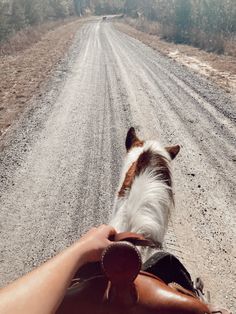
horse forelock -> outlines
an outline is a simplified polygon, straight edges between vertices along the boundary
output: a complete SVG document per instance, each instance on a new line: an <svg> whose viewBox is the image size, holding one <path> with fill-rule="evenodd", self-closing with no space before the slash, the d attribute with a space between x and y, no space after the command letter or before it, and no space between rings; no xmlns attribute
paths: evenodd
<svg viewBox="0 0 236 314"><path fill-rule="evenodd" d="M169 164L169 156L163 147L162 148L158 142L149 141L145 142L141 142L128 153L127 160L128 165L126 173L124 175L124 179L121 184L121 187L118 193L118 197L124 197L131 188L134 180L136 176L139 176L146 171L150 172L155 176L156 180L160 180L167 185L170 189L170 195L172 198L172 185L171 172ZM136 157L136 160L133 159Z"/></svg>

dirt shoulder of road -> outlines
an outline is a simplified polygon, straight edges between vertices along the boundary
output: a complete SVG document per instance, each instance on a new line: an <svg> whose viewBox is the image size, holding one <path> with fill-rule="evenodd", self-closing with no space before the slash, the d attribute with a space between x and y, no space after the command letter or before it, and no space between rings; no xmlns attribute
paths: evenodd
<svg viewBox="0 0 236 314"><path fill-rule="evenodd" d="M141 41L152 48L180 63L205 76L209 78L221 87L223 87L227 92L236 94L236 58L229 56L222 55L218 55L214 53L210 53L191 46L171 43L163 40L159 37L155 35L151 35L138 30L124 22L114 22L116 28L121 31Z"/></svg>
<svg viewBox="0 0 236 314"><path fill-rule="evenodd" d="M71 44L78 29L85 21L85 19L77 19L65 23L49 31L37 42L19 53L0 57L0 137L3 137L7 130L11 125L25 109L29 100L36 95L40 95L41 91L40 85L49 77L55 67L63 57Z"/></svg>

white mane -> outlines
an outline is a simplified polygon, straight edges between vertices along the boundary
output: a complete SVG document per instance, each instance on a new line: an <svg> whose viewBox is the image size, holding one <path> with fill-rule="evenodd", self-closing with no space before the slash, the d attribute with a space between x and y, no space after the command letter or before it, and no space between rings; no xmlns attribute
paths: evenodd
<svg viewBox="0 0 236 314"><path fill-rule="evenodd" d="M170 209L173 204L173 200L170 194L170 187L155 173L151 167L147 167L141 174L135 177L130 189L126 191L124 196L119 197L117 196L113 210L112 218L110 224L119 232L123 232L127 231L141 234L154 241L162 243L167 226ZM153 141L146 141L142 147L134 147L127 155L122 172L119 188L119 191L125 179L127 172L135 161L137 161L140 155L147 150L164 157L170 162L170 157L167 151L161 146L159 142Z"/></svg>

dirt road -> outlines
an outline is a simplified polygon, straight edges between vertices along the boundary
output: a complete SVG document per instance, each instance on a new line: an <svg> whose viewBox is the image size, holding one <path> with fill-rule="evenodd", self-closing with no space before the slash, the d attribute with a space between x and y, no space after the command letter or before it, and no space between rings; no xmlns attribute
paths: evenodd
<svg viewBox="0 0 236 314"><path fill-rule="evenodd" d="M141 136L148 138L160 137L164 144L180 144L183 150L174 163L174 179L176 191L176 208L172 215L169 232L166 243L168 249L180 256L193 275L201 275L214 300L233 309L235 305L235 243L236 229L235 198L236 164L235 125L236 113L234 100L207 81L167 58L160 55L138 41L114 29L111 23L95 20L84 25L79 31L69 52L48 83L42 97L34 99L20 121L9 130L4 149L0 156L0 205L1 211L0 226L0 264L2 285L25 273L75 240L90 227L108 221L118 180L124 151L124 139L129 126L136 126Z"/></svg>

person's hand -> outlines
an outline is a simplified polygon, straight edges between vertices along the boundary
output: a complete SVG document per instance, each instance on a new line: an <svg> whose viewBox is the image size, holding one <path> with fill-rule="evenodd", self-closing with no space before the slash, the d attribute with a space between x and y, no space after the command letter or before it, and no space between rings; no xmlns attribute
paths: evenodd
<svg viewBox="0 0 236 314"><path fill-rule="evenodd" d="M103 225L97 228L93 228L82 237L79 241L85 248L85 255L84 253L85 262L95 262L100 260L101 258L102 253L107 246L112 243L109 239L111 237L115 235L116 231L113 227L105 225Z"/></svg>
<svg viewBox="0 0 236 314"><path fill-rule="evenodd" d="M58 308L65 296L66 290L70 285L73 278L76 274L77 270L85 264L89 262L100 261L103 250L112 242L108 239L117 233L111 226L104 225L97 228L92 229L79 240L45 263L6 287L0 290L0 313L10 314L14 313L23 314L56 313Z"/></svg>

